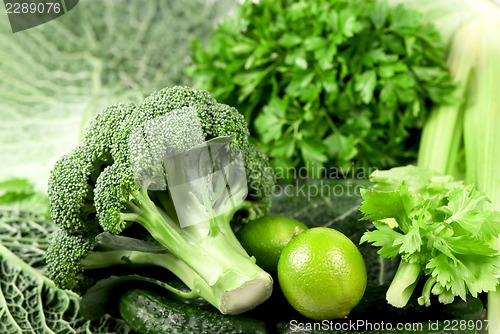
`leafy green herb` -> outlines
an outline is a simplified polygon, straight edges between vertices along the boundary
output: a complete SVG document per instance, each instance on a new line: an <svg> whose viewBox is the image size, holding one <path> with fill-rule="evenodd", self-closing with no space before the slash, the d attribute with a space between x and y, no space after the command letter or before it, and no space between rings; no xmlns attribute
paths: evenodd
<svg viewBox="0 0 500 334"><path fill-rule="evenodd" d="M348 169L353 166L385 168L413 162L416 156L419 133L431 105L452 103L453 86L444 62L444 49L439 36L431 25L422 23L418 14L400 6L393 8L380 1L349 1L263 0L256 4L251 1L244 2L235 16L229 17L218 27L208 46L197 40L194 44L193 66L188 71L200 87L211 91L217 100L234 106L245 115L251 126L252 134L271 157L275 167L306 166L315 175L321 174L321 167L337 167Z"/></svg>
<svg viewBox="0 0 500 334"><path fill-rule="evenodd" d="M374 188L361 190L363 201L360 209L366 219L372 220L375 229L364 234L360 242L368 242L380 248L378 252L382 258L400 258L399 268L387 292L387 299L390 304L397 307L405 306L421 278L425 283L418 301L422 305L430 305L432 295L437 295L439 301L446 304L452 302L457 295L465 301L468 294L476 298L480 292L493 291L497 284L497 278L500 268L500 253L495 248L492 241L500 235L500 213L486 210L488 199L483 193L470 186L466 186L460 181L454 181L451 176L440 175L422 167L406 166L372 173L371 179L375 184Z"/></svg>

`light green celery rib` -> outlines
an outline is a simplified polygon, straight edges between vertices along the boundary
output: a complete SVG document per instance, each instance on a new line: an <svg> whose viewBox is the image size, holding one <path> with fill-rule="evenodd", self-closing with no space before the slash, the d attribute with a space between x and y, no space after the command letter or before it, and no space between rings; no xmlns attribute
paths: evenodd
<svg viewBox="0 0 500 334"><path fill-rule="evenodd" d="M429 168L441 173L450 174L457 176L456 168L458 153L460 146L462 134L463 112L463 101L457 101L457 105L447 106L437 106L432 112L424 127L421 139L418 158L418 165ZM462 36L468 32L460 28L451 45L447 62L450 72L455 82L458 86L457 93L457 99L460 99L466 91L471 71L476 58L475 53L477 46L474 39L466 38Z"/></svg>
<svg viewBox="0 0 500 334"><path fill-rule="evenodd" d="M434 25L439 32L446 43L450 43L454 37L457 30L469 21L478 18L498 18L500 15L500 5L491 0L388 0L389 4L394 5L403 4L407 7L414 9L423 14L423 18Z"/></svg>
<svg viewBox="0 0 500 334"><path fill-rule="evenodd" d="M480 41L480 46L478 50L478 62L475 73L475 90L471 94L465 116L464 132L467 167L467 176L466 181L477 185L478 189L484 192L490 198L492 210L500 210L500 85L500 37L498 33L500 29L500 19L495 20L483 20L477 23L475 30L480 33L477 37ZM500 323L500 290L497 286L497 291L488 293L488 318L491 322ZM496 326L490 329L490 333L500 334L500 328ZM500 241L497 239L497 246Z"/></svg>
<svg viewBox="0 0 500 334"><path fill-rule="evenodd" d="M500 1L496 0L388 0L391 5L401 4L419 11L428 22L434 24L449 47L448 63L451 73L463 89L465 104L462 111L443 108L434 111L424 130L418 164L430 167L445 173L452 173L456 170L452 167L456 146L456 139L463 135L463 143L465 154L465 183L473 183L491 199L490 209L500 210L500 34ZM489 328L490 334L500 334L500 285L496 291L488 293L488 320L496 325ZM460 126L459 113L463 113L462 125ZM445 164L446 159L450 159L451 164Z"/></svg>
<svg viewBox="0 0 500 334"><path fill-rule="evenodd" d="M417 263L411 263L401 260L401 261L394 277L388 289L386 294L386 298L389 304L395 307L401 308L405 306L408 302L415 289L419 279L422 270L421 266Z"/></svg>
<svg viewBox="0 0 500 334"><path fill-rule="evenodd" d="M493 21L478 21L474 29L482 33L477 37L480 41L478 52L478 63L476 67L474 89L471 94L465 116L464 132L466 145L466 157L469 153L474 159L467 158L467 165L468 171L466 181L475 183L479 189L485 192L491 200L494 209L500 210L500 177L499 173L500 153L500 37L498 33L500 26L500 19Z"/></svg>

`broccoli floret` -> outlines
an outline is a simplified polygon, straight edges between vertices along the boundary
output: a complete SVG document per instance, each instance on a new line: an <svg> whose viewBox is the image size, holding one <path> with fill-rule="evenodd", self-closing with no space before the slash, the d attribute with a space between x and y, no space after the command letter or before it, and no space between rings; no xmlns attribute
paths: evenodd
<svg viewBox="0 0 500 334"><path fill-rule="evenodd" d="M155 265L168 269L180 278L189 287L224 313L235 314L251 309L269 297L272 287L272 277L255 264L235 237L232 224L238 216L256 218L268 212L275 180L266 156L248 141L248 129L244 118L236 109L216 102L208 92L184 87L172 87L152 94L138 105L125 104L108 107L91 122L80 145L57 162L51 174L49 185L52 218L61 229L53 238L47 255L49 273L56 283L65 288L79 289L85 277L85 270L122 264L124 258L133 263ZM140 239L153 239L168 250L168 255L153 257L146 253L135 252L124 257L121 250L115 249L104 257L93 249L96 237L104 232ZM136 225L146 230L148 235L134 235Z"/></svg>
<svg viewBox="0 0 500 334"><path fill-rule="evenodd" d="M94 159L93 153L85 146L79 146L70 153L60 158L56 163L53 169L49 180L48 191L50 202L51 217L55 221L62 227L72 232L80 231L85 232L93 230L97 227L97 222L95 218L95 209L93 203L93 184L97 176L96 170L100 169L100 161Z"/></svg>
<svg viewBox="0 0 500 334"><path fill-rule="evenodd" d="M94 239L95 235L89 236L86 234L70 234L68 231L58 228L53 233L50 238L50 243L46 254L47 270L50 274L50 278L61 288L66 289L73 289L76 291L81 290L85 279L83 273L84 269L80 261L87 256L94 247L95 243Z"/></svg>
<svg viewBox="0 0 500 334"><path fill-rule="evenodd" d="M113 159L111 151L113 147L113 136L123 120L133 112L135 106L131 104L120 104L108 107L96 116L85 132L83 143L68 154L60 158L56 163L49 178L48 193L50 201L51 215L58 225L71 232L87 232L96 229L98 224L93 199L93 190L98 176L106 167L113 163Z"/></svg>

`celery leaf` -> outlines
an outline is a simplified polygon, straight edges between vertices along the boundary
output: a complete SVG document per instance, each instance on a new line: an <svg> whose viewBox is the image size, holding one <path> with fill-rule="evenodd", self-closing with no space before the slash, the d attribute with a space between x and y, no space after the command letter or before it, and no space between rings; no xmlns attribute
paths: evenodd
<svg viewBox="0 0 500 334"><path fill-rule="evenodd" d="M361 240L379 248L380 257L393 258L400 254L402 263L417 265L423 269L421 273L413 272L426 282L418 300L423 305L429 305L431 301L431 294L438 295L439 302L450 303L457 296L465 300L469 294L476 298L478 293L491 291L495 289L500 268L500 254L491 241L500 235L499 213L487 210L488 199L485 195L472 187L455 181L450 177L438 175L422 167L406 166L384 171L373 172L371 180L375 183L372 189L361 191L363 202L361 208L364 218L373 220L373 229L364 233ZM402 291L413 291L416 285L408 286L398 280L397 273L388 292L388 300L398 307L404 306L408 300L401 300ZM395 220L397 226L390 226L387 219ZM416 280L405 277L405 281L412 282ZM401 265L403 271L409 265Z"/></svg>

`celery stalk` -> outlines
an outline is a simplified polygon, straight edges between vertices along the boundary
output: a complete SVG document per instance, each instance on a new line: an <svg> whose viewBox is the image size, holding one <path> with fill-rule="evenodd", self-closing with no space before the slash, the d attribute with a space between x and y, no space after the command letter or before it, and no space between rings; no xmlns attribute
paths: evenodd
<svg viewBox="0 0 500 334"><path fill-rule="evenodd" d="M499 82L500 74L500 39L498 35L500 28L500 19L496 20L482 20L476 24L475 31L479 32L480 46L478 50L478 59L475 71L475 82L471 85L470 94L464 120L464 138L467 169L466 182L476 184L479 189L486 193L491 201L491 209L500 210L500 174L498 173L500 164L500 86ZM488 294L488 318L493 326L489 333L500 333L500 285L495 292Z"/></svg>
<svg viewBox="0 0 500 334"><path fill-rule="evenodd" d="M456 107L454 111L449 108L437 108L438 115L431 118L423 135L421 150L419 154L419 165L430 167L449 174L456 174L456 155L460 149L458 145L461 135L465 159L465 182L474 184L489 197L491 204L491 209L500 210L500 175L497 170L500 165L500 98L499 94L500 62L500 40L497 34L500 28L500 19L488 19L482 18L469 21L456 32L449 56L451 73L455 76L464 99L463 105ZM488 294L488 318L492 325L488 332L496 334L500 333L500 288Z"/></svg>
<svg viewBox="0 0 500 334"><path fill-rule="evenodd" d="M459 177L458 164L459 151L463 133L462 129L465 103L462 99L467 89L468 84L471 72L475 59L475 50L477 50L476 39L466 38L467 30L460 29L455 35L451 44L447 64L450 69L450 72L457 85L457 104L453 106L436 106L432 112L423 130L418 157L418 165L427 167L435 170L441 173L453 175L455 178Z"/></svg>
<svg viewBox="0 0 500 334"><path fill-rule="evenodd" d="M500 211L500 53L500 0L388 0L390 4L404 4L421 12L424 18L435 25L448 45L447 61L450 71L458 86L458 94L462 100L455 106L444 107L436 106L424 127L418 159L418 165L434 169L439 172L462 177L466 183L472 183L489 197L491 204L489 209ZM488 294L488 319L490 323L489 333L500 334L500 284L495 291ZM465 164L462 168L463 175L458 175L460 160L464 160ZM500 240L496 240L497 244L500 248ZM459 155L463 151L463 157Z"/></svg>

